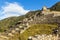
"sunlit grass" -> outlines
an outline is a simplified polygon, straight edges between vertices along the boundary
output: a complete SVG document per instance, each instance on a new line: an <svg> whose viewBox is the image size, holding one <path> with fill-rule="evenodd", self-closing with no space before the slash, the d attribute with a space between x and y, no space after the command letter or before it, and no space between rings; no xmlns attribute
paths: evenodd
<svg viewBox="0 0 60 40"><path fill-rule="evenodd" d="M34 25L30 25L32 26L24 32L25 33L20 34L20 39L23 40L27 40L29 36L32 36L38 34L51 34L53 29L57 28L58 26L57 25L47 24L38 24Z"/></svg>

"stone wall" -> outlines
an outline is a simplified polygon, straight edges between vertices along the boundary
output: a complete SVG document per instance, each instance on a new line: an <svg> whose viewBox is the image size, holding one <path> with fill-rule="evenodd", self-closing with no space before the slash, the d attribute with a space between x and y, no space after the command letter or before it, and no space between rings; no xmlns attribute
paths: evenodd
<svg viewBox="0 0 60 40"><path fill-rule="evenodd" d="M58 40L58 34L57 36L55 35L47 35L43 34L45 35L40 35L30 36L29 38L32 40Z"/></svg>
<svg viewBox="0 0 60 40"><path fill-rule="evenodd" d="M47 9L45 6L42 11L42 14L46 15L50 14L54 14L54 16L60 16L60 12L58 11L48 11L51 9Z"/></svg>

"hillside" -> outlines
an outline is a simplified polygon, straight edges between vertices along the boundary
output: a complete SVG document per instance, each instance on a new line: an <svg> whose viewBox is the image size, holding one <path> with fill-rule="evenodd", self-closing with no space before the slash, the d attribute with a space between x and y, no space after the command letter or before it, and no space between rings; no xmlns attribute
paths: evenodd
<svg viewBox="0 0 60 40"><path fill-rule="evenodd" d="M32 16L36 14L36 12L40 12L40 10L36 10L38 11L31 11L29 12L25 15L24 15L17 17L11 17L1 20L0 21L0 27L1 31L3 31L9 27L10 26L15 24L19 21L23 20L25 18L30 18L28 17Z"/></svg>
<svg viewBox="0 0 60 40"><path fill-rule="evenodd" d="M4 27L5 28L9 26L13 25L19 21L25 19L23 18L28 18L35 15L37 12L40 13L41 13L41 10L37 10L35 11L31 11L29 12L25 15L24 15L17 17L12 17L1 20L0 21L0 26ZM60 11L60 2L57 3L50 8L51 12L52 10L56 11ZM1 29L3 29L2 27ZM6 24L6 22L7 22L7 23Z"/></svg>
<svg viewBox="0 0 60 40"><path fill-rule="evenodd" d="M60 11L60 2L59 2L55 4L49 9L56 11Z"/></svg>
<svg viewBox="0 0 60 40"><path fill-rule="evenodd" d="M31 11L29 12L25 15L24 15L17 17L12 17L4 19L0 21L0 26L4 27L5 28L0 28L1 29L7 28L9 26L13 25L17 22L25 18L28 18L35 15L37 11L38 12L41 13L41 10L37 10L35 11ZM60 11L60 2L57 3L50 8L51 12L52 10L56 11ZM6 22L7 22L7 23L6 24Z"/></svg>
<svg viewBox="0 0 60 40"><path fill-rule="evenodd" d="M21 16L19 17L13 17L7 18L3 20L0 21L0 29L3 29L0 31L3 31L9 27L9 26L13 25L18 22L18 21L23 19L25 17Z"/></svg>
<svg viewBox="0 0 60 40"><path fill-rule="evenodd" d="M39 34L39 35L46 34L52 34L53 31L52 30L58 27L57 26L57 25L45 24L37 24L35 25L31 25L31 27L27 29L24 33L20 34L20 39L23 40L27 40L29 36L33 36Z"/></svg>
<svg viewBox="0 0 60 40"><path fill-rule="evenodd" d="M60 34L60 2L58 2L57 4L53 5L49 10L48 8L43 8L43 10L36 10L36 11L31 11L25 14L26 15L18 16L18 17L10 17L5 19L6 19L0 20L0 33L1 33L0 38L1 38L1 35L4 36L2 37L3 40L5 38L7 40L9 39L9 40L27 40L29 36L33 36L39 34L39 35L46 34L49 35L49 34L56 35L56 34ZM59 14L59 16L56 15L56 14ZM44 14L46 14L45 16ZM56 12L56 11L58 11ZM53 13L55 13L53 14ZM47 14L48 13L48 14ZM55 15L55 16L54 15ZM58 30L58 31L57 31ZM18 36L17 36L18 35Z"/></svg>

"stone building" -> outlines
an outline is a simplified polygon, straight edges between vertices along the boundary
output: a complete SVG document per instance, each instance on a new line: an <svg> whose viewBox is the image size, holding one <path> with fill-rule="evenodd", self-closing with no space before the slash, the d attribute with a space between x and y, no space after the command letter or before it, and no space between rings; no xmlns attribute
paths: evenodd
<svg viewBox="0 0 60 40"><path fill-rule="evenodd" d="M54 16L60 16L60 12L58 11L52 11L46 7L44 6L42 10L42 14L46 15L50 14L54 14Z"/></svg>

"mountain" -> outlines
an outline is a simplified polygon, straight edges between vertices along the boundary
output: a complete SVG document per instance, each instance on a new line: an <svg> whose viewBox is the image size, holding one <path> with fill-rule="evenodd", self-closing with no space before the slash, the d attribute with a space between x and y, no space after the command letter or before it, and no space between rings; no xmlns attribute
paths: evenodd
<svg viewBox="0 0 60 40"><path fill-rule="evenodd" d="M41 12L41 10L37 10L35 11L31 11L29 12L25 15L24 15L17 17L12 17L4 19L0 21L0 26L5 27L9 27L7 26L13 25L17 22L25 18L28 18L36 14L36 12L42 13ZM60 2L57 3L50 8L51 12L52 10L56 11L60 11ZM3 29L2 27L1 29ZM6 22L7 22L7 23L6 24Z"/></svg>
<svg viewBox="0 0 60 40"><path fill-rule="evenodd" d="M49 9L56 11L60 11L60 2L59 2L55 4Z"/></svg>
<svg viewBox="0 0 60 40"><path fill-rule="evenodd" d="M36 10L36 11L31 11L25 14L26 15L18 16L18 17L10 17L3 20L0 20L0 33L1 33L0 37L1 37L1 35L3 36L2 39L6 38L6 40L7 40L7 37L9 38L9 40L18 40L19 38L20 40L27 40L29 36L33 36L39 34L40 36L41 34L47 34L48 35L48 34L53 34L56 35L56 34L60 34L60 30L59 30L60 29L60 2L57 3L50 8L47 9L47 8L44 8L43 10ZM49 10L49 9L51 9ZM51 11L50 10L51 10ZM45 15L46 14L46 15ZM57 14L57 15L56 14ZM58 15L59 14L59 15ZM57 30L58 30L58 31Z"/></svg>

